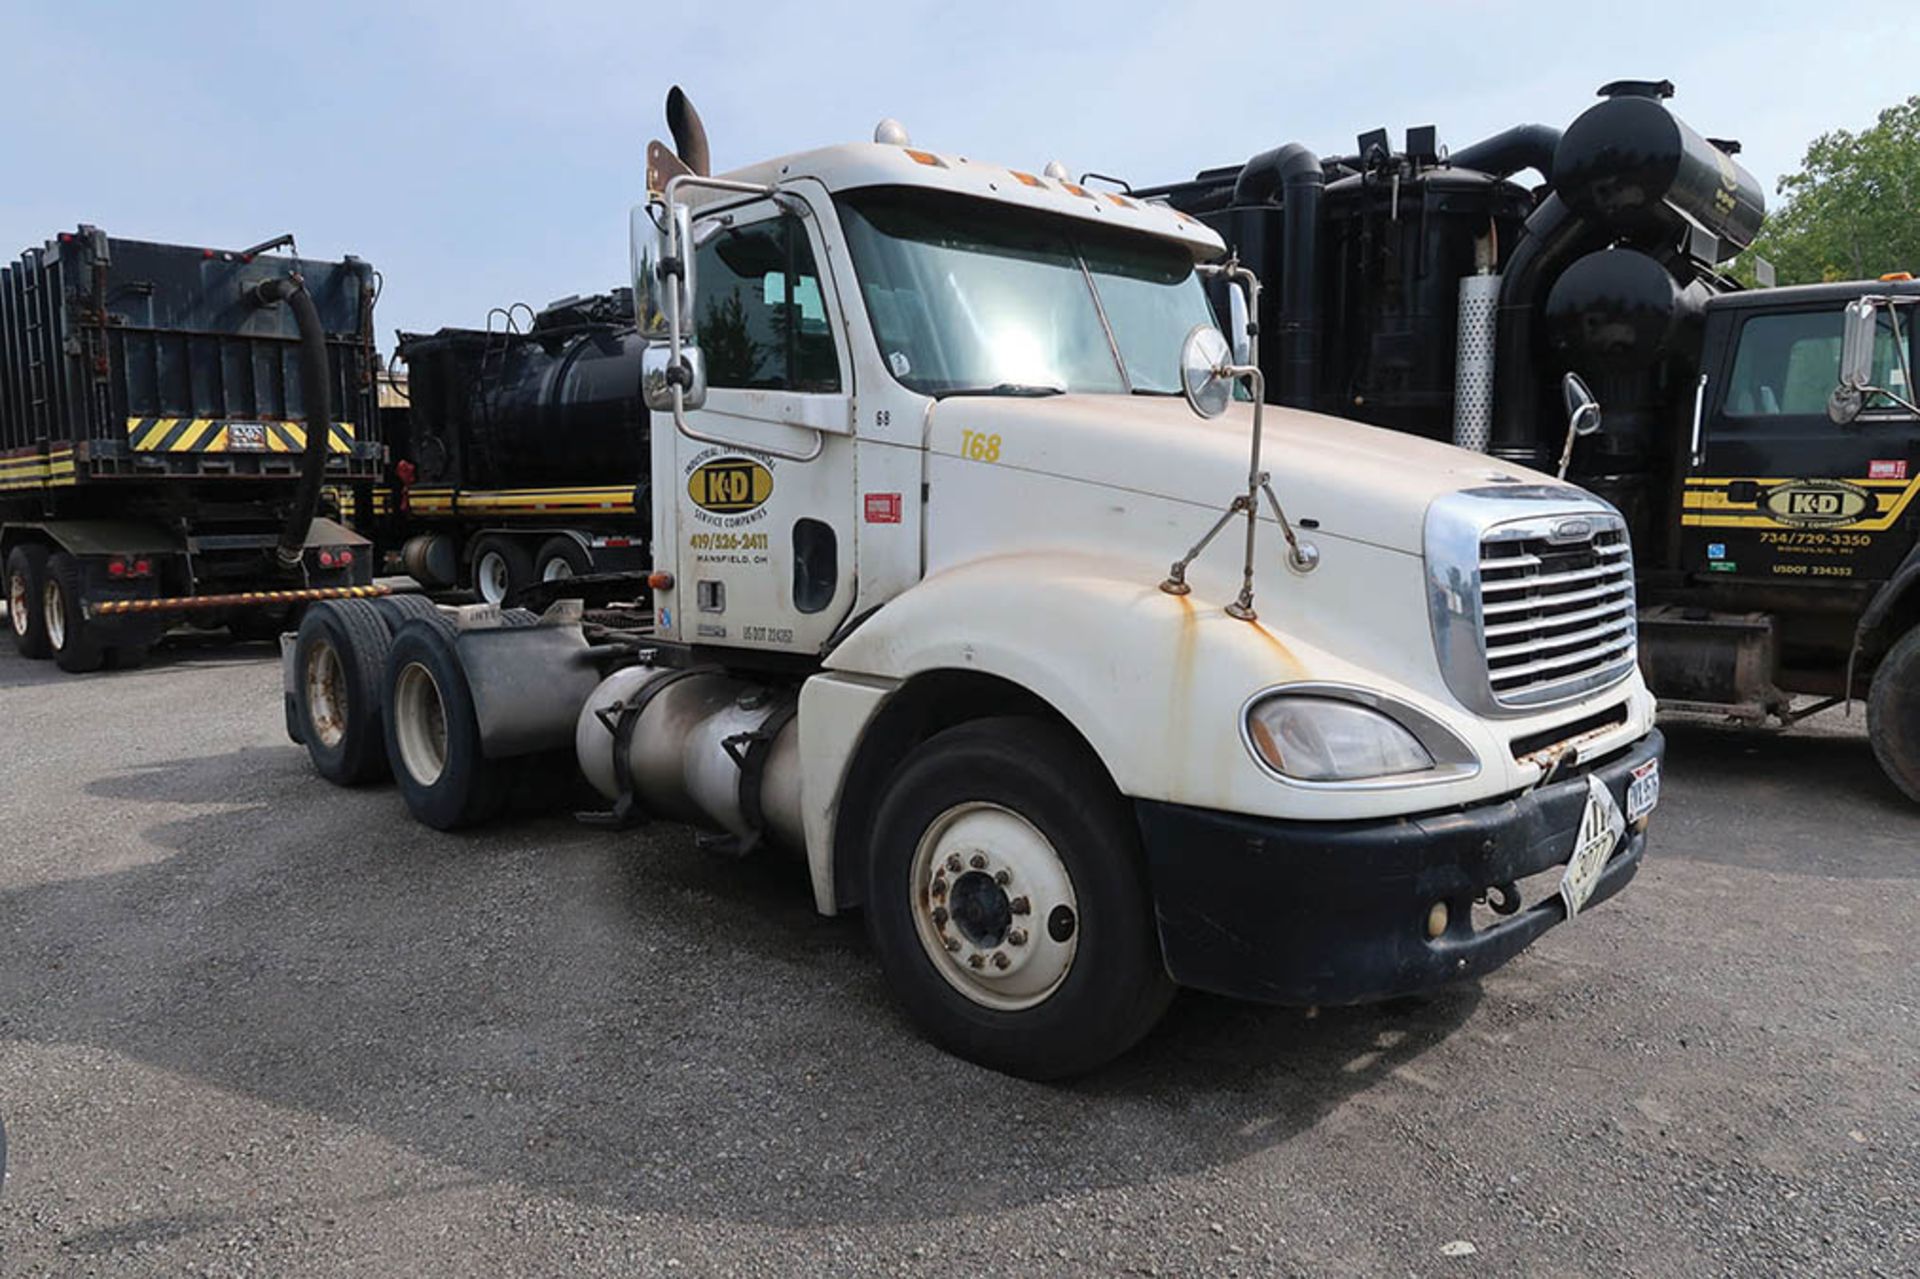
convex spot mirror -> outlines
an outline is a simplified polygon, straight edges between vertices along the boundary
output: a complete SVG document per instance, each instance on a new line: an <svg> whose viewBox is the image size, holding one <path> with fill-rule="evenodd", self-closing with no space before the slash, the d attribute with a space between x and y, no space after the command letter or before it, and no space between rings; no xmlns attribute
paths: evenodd
<svg viewBox="0 0 1920 1279"><path fill-rule="evenodd" d="M1568 421L1569 434L1576 436L1591 435L1599 430L1602 424L1601 406L1583 379L1577 373L1569 372L1563 376L1562 386Z"/></svg>
<svg viewBox="0 0 1920 1279"><path fill-rule="evenodd" d="M673 363L670 348L665 342L654 341L645 348L642 355L642 384L643 400L650 411L669 412L673 409L672 382L668 375ZM682 409L690 411L702 408L707 392L707 378L703 353L698 346L682 345L680 359L681 367L686 371L682 384Z"/></svg>
<svg viewBox="0 0 1920 1279"><path fill-rule="evenodd" d="M1215 418L1227 409L1233 394L1233 378L1227 371L1233 364L1233 354L1225 337L1213 325L1194 326L1183 342L1180 361L1182 391L1191 409L1202 418Z"/></svg>

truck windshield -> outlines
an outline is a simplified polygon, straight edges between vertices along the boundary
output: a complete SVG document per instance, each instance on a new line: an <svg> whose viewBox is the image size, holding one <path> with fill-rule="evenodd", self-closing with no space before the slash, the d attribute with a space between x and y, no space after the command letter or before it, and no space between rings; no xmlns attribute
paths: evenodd
<svg viewBox="0 0 1920 1279"><path fill-rule="evenodd" d="M1180 345L1193 326L1214 323L1203 288L1184 247L994 203L908 188L876 188L838 198L862 294L884 359L900 383L928 395L1080 392L1178 394Z"/></svg>

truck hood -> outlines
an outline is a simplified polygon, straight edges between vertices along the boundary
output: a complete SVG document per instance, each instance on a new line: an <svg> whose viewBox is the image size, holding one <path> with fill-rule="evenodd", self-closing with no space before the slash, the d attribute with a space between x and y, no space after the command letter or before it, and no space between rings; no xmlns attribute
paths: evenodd
<svg viewBox="0 0 1920 1279"><path fill-rule="evenodd" d="M1221 510L1246 486L1253 406L1236 402L1218 419L1200 419L1179 396L1068 395L1033 398L947 398L933 406L928 438L941 442L959 440L962 430L1001 437L1000 465ZM1269 406L1264 410L1262 464L1291 521L1314 520L1321 533L1420 555L1425 511L1435 497L1455 490L1516 483L1557 483L1545 475L1435 441L1294 409Z"/></svg>

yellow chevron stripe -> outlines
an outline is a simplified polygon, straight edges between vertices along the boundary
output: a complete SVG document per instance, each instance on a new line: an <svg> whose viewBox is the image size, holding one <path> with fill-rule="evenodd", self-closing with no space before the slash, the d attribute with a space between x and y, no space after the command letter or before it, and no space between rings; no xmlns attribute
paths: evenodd
<svg viewBox="0 0 1920 1279"><path fill-rule="evenodd" d="M227 427L236 421L266 427L267 453L288 453L304 451L307 438L304 424L270 419L233 419L131 418L126 419L129 446L132 450L148 452L163 450L176 453L208 452L223 453L232 451ZM345 454L352 452L358 430L352 422L335 422L329 435L329 452ZM173 444L165 445L167 436L184 423L187 427Z"/></svg>

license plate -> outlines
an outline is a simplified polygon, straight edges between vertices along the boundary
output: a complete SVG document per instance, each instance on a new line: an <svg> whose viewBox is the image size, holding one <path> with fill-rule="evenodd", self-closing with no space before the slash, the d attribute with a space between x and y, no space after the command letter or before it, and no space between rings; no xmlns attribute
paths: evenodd
<svg viewBox="0 0 1920 1279"><path fill-rule="evenodd" d="M1627 791L1625 816L1628 823L1632 823L1649 813L1657 806L1660 794L1660 761L1656 758L1641 765L1633 770Z"/></svg>
<svg viewBox="0 0 1920 1279"><path fill-rule="evenodd" d="M1590 898L1609 859L1625 830L1626 824L1618 805L1596 776L1589 774L1587 799L1571 856L1561 882L1560 893L1570 919L1579 913Z"/></svg>
<svg viewBox="0 0 1920 1279"><path fill-rule="evenodd" d="M266 425L257 423L233 423L226 427L228 451L266 451L267 447Z"/></svg>

